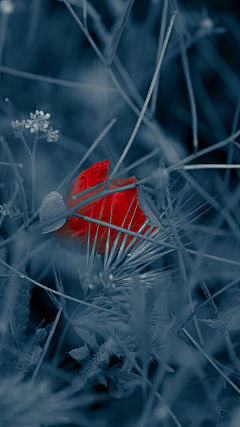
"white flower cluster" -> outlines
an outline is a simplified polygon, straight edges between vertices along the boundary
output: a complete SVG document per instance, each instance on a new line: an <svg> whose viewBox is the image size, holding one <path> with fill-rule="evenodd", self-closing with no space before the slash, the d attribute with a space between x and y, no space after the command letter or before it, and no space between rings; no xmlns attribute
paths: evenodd
<svg viewBox="0 0 240 427"><path fill-rule="evenodd" d="M12 202L8 202L10 203L5 203L2 205L0 205L0 214L2 214L4 216L9 216L11 218L15 216L19 216L20 214L20 210L18 209L14 212L12 208Z"/></svg>
<svg viewBox="0 0 240 427"><path fill-rule="evenodd" d="M30 118L32 119L27 119L25 124L25 128L29 128L30 132L33 133L40 131L47 132L47 129L49 125L49 121L47 120L52 116L48 113L46 114L45 115L43 111L36 110L35 113L36 114L30 113Z"/></svg>
<svg viewBox="0 0 240 427"><path fill-rule="evenodd" d="M14 131L15 137L21 137L24 128L29 129L30 133L35 133L40 131L45 133L40 138L46 138L48 142L57 142L59 135L59 130L54 130L51 126L48 130L50 116L52 115L48 113L46 114L41 110L36 110L34 114L30 112L30 119L24 120L21 123L17 120L11 122L11 126Z"/></svg>
<svg viewBox="0 0 240 427"><path fill-rule="evenodd" d="M24 120L21 122L20 123L17 119L16 121L12 121L11 124L12 129L14 130L14 134L16 138L21 136L22 133L25 126L25 120Z"/></svg>
<svg viewBox="0 0 240 427"><path fill-rule="evenodd" d="M57 142L59 137L59 130L53 130L53 129L51 126L47 132L46 136L47 138L47 142Z"/></svg>

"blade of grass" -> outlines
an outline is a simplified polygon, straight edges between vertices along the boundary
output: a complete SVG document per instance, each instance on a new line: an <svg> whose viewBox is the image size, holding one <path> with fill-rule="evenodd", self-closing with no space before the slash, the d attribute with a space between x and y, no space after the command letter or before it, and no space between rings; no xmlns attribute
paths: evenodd
<svg viewBox="0 0 240 427"><path fill-rule="evenodd" d="M160 55L163 44L164 39L164 35L166 27L167 16L168 6L168 0L164 0L163 4L162 15L159 32L159 37L157 53L157 59L158 59ZM156 82L153 92L152 96L150 109L152 113L152 115L155 115L157 103L158 91L159 85L160 73L159 72ZM157 60L156 61L156 67L157 65Z"/></svg>
<svg viewBox="0 0 240 427"><path fill-rule="evenodd" d="M222 148L232 142L240 136L240 129L237 130L239 131L237 131L228 137L223 140L208 147L199 151L188 156L176 163L166 168L166 171L169 172L173 171L175 168L186 164L197 159L198 158L218 149Z"/></svg>
<svg viewBox="0 0 240 427"><path fill-rule="evenodd" d="M129 140L117 164L113 170L106 184L105 188L108 188L109 183L110 183L122 162L126 156L135 138L141 124L149 103L155 86L160 69L164 56L168 43L171 33L173 27L177 12L175 11L172 16L170 22L162 48L160 56L153 76L147 95L139 117Z"/></svg>
<svg viewBox="0 0 240 427"><path fill-rule="evenodd" d="M184 74L189 100L191 113L192 123L192 141L194 152L197 152L198 148L198 125L197 110L195 96L192 83L187 51L185 44L184 37L184 27L183 23L182 14L179 10L177 5L177 1L173 0L173 3L176 10L178 10L178 20L176 21L176 25L178 29L178 35L180 39L180 46L181 58Z"/></svg>
<svg viewBox="0 0 240 427"><path fill-rule="evenodd" d="M177 168L175 170L194 170L211 169L238 169L240 168L240 164L195 164L193 165L184 165Z"/></svg>
<svg viewBox="0 0 240 427"><path fill-rule="evenodd" d="M116 52L121 38L126 24L127 22L135 0L129 0L124 16L120 27L116 34L113 44L111 53L107 63L108 66L111 66L112 62L113 62L114 58Z"/></svg>
<svg viewBox="0 0 240 427"><path fill-rule="evenodd" d="M106 87L85 83L81 83L69 81L41 75L39 75L23 71L11 68L10 67L0 66L0 72L8 74L19 77L42 82L51 84L55 84L59 86L67 87L80 90L105 92L107 91L112 92L116 92L117 90L113 87Z"/></svg>
<svg viewBox="0 0 240 427"><path fill-rule="evenodd" d="M41 11L42 4L41 6L42 0L32 0L30 8L30 17L29 21L30 21L29 25L29 29L27 37L26 44L29 45L32 43L33 43L35 35L36 35L37 28Z"/></svg>
<svg viewBox="0 0 240 427"><path fill-rule="evenodd" d="M235 383L233 383L229 377L224 373L212 359L200 346L188 332L184 327L183 329L182 329L185 335L187 336L190 341L200 352L208 361L221 376L225 379L238 394L240 394L240 390Z"/></svg>
<svg viewBox="0 0 240 427"><path fill-rule="evenodd" d="M220 295L239 283L240 281L240 277L239 277L235 279L218 291L213 294L205 301L196 308L187 318L180 326L181 329L186 327L190 322L195 315L205 307L207 306L210 301L216 298Z"/></svg>
<svg viewBox="0 0 240 427"><path fill-rule="evenodd" d="M58 312L52 327L50 332L43 349L41 356L38 361L31 379L29 383L29 387L32 387L35 380L43 362L52 339L58 324L62 312L62 308L60 308Z"/></svg>
<svg viewBox="0 0 240 427"><path fill-rule="evenodd" d="M181 252L178 252L179 261L180 269L181 273L183 277L184 283L188 293L188 297L189 303L192 313L194 312L194 307L191 292L190 285L188 280L183 256ZM204 343L202 335L197 318L194 315L193 319L197 335L201 345L204 346Z"/></svg>
<svg viewBox="0 0 240 427"><path fill-rule="evenodd" d="M122 97L126 102L131 109L138 117L142 113L139 109L129 97L122 88L117 79L111 68L108 66L106 61L87 29L86 29L69 3L68 0L62 0L75 20L77 24L89 42L93 49L96 54L102 63L106 68L109 75L113 83L119 92ZM170 145L166 145L165 141L162 137L163 133L158 123L149 121L143 114L142 121L144 122L153 130L157 138L156 138L158 143L162 148L167 159L170 157L177 160L178 156L174 148ZM168 32L166 36L168 38Z"/></svg>

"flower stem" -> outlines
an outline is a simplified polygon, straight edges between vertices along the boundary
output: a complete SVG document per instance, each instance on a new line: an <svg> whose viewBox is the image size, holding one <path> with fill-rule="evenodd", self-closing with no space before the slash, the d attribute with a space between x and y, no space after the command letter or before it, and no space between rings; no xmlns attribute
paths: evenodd
<svg viewBox="0 0 240 427"><path fill-rule="evenodd" d="M28 154L31 158L31 152L23 135L22 133L20 137L22 143L25 150Z"/></svg>
<svg viewBox="0 0 240 427"><path fill-rule="evenodd" d="M22 182L22 180L20 176L17 168L14 161L12 154L8 145L4 137L0 135L0 141L2 144L3 148L5 151L9 161L11 165L12 170L18 184L21 201L23 216L23 220L25 229L28 229L29 222L28 218L28 214L26 198L24 188Z"/></svg>
<svg viewBox="0 0 240 427"><path fill-rule="evenodd" d="M45 356L46 354L58 324L62 311L62 307L61 307L58 312L55 320L52 327L50 332L43 349L40 359L39 359L37 364L30 382L29 385L32 386L34 382L42 364Z"/></svg>
<svg viewBox="0 0 240 427"><path fill-rule="evenodd" d="M33 145L33 149L31 155L31 166L32 184L32 210L33 214L35 212L36 196L36 154L38 139L38 131L37 133L36 131Z"/></svg>

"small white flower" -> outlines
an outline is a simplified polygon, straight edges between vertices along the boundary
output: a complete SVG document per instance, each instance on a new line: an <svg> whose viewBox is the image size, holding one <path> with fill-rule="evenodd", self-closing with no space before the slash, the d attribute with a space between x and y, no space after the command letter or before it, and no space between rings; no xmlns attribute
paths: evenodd
<svg viewBox="0 0 240 427"><path fill-rule="evenodd" d="M59 137L59 130L54 130L52 129L54 128L50 127L46 134L47 142L57 142Z"/></svg>
<svg viewBox="0 0 240 427"><path fill-rule="evenodd" d="M30 113L30 119L27 119L25 124L25 128L29 129L31 133L35 133L39 131L46 132L49 125L49 121L47 120L52 116L48 113L46 114L45 115L43 111L36 110L35 113L36 114Z"/></svg>
<svg viewBox="0 0 240 427"><path fill-rule="evenodd" d="M14 5L11 0L4 0L0 1L0 13L2 13L6 15L9 15L13 13L14 9Z"/></svg>
<svg viewBox="0 0 240 427"><path fill-rule="evenodd" d="M14 131L15 138L16 137L20 137L23 131L26 121L24 120L21 122L20 122L17 120L11 122L11 126Z"/></svg>
<svg viewBox="0 0 240 427"><path fill-rule="evenodd" d="M0 213L4 216L6 216L10 214L10 211L11 203L6 204L5 202L3 205L0 205Z"/></svg>
<svg viewBox="0 0 240 427"><path fill-rule="evenodd" d="M2 205L0 205L0 214L3 216L9 216L10 218L18 216L21 214L19 209L18 208L15 212L12 208L12 202L8 202L10 203L5 203Z"/></svg>
<svg viewBox="0 0 240 427"><path fill-rule="evenodd" d="M16 121L12 121L11 123L11 127L14 129L19 129L21 127L22 123L17 120Z"/></svg>

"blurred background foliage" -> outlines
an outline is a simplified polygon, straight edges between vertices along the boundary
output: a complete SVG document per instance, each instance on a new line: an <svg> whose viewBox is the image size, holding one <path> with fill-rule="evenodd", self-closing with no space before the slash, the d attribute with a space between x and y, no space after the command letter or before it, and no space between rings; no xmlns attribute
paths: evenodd
<svg viewBox="0 0 240 427"><path fill-rule="evenodd" d="M28 157L19 140L14 138L11 121L25 119L37 109L51 114L51 125L60 131L59 141L48 144L44 138L37 147L37 204L38 208L45 196L55 189L76 165L106 125L116 116L117 122L85 163L84 169L100 160L109 159L114 168L132 132L138 117L113 83L109 69L98 57L62 1L54 0L5 0L0 2L0 133L5 136L16 162L24 164L21 173L28 203L31 197L31 177ZM2 267L0 280L4 280L1 297L1 321L6 322L11 312L25 314L24 319L13 314L24 327L18 331L20 341L17 346L13 332L18 328L10 323L4 336L6 346L2 351L0 397L4 417L2 427L52 426L65 425L126 426L149 427L178 425L168 414L165 407L155 402L144 421L141 410L146 397L135 367L128 369L123 350L117 350L97 329L103 318L94 318L98 343L93 336L83 336L71 326L66 330L67 317L61 318L34 388L32 400L28 397L28 384L41 355L59 308L43 291L26 280L22 299L14 300L14 286L21 287L10 278L10 292L4 293L6 270ZM179 10L160 72L159 88L155 106L147 111L146 116L159 130L157 136L151 126L142 125L120 170L158 147L158 137L164 147L164 153L132 170L138 179L148 177L162 160L167 166L192 153L192 123L187 88L181 59L180 38L183 30L197 110L200 150L228 137L239 128L236 112L240 91L240 65L239 56L240 34L240 3L236 1L191 1L178 2ZM198 187L192 181L185 187L186 179L173 172L171 183L173 197L180 197L176 216L182 220L182 241L197 250L239 262L239 172L211 171L204 170L191 173ZM194 347L166 332L163 342L154 344L168 366L160 390L183 427L237 426L239 397ZM120 87L137 108L141 109L155 70L159 36L164 2L159 0L136 0L122 35L111 69ZM64 284L64 293L82 299L85 289L79 286L79 272L75 264L84 271L86 257L58 247L53 240L34 234L14 241L11 245L0 248L2 258L31 278L52 288ZM206 344L205 349L234 383L239 384L238 354L240 345L238 313L230 312L224 318L226 328L222 334L222 324L209 324L205 321L212 316L212 307L205 307L200 327ZM121 25L128 1L120 0L93 0L87 3L87 27L93 40L107 62L118 30ZM171 254L149 264L139 280L149 286L160 280L163 297L159 304L161 329L164 321L161 317L175 315L182 297L181 289L185 286L177 255ZM231 266L198 257L198 268L213 294L239 275L239 265ZM240 163L239 148L231 149L227 146L200 159L199 163ZM15 186L11 169L1 165L0 197L2 206L12 196ZM1 241L12 235L22 223L22 219L1 217ZM227 293L217 299L221 312L231 309L239 299L239 288ZM190 277L194 308L206 299L198 283L198 278L188 272ZM79 366L86 368L86 361L104 365L96 375L92 364L79 387L74 382L79 373ZM130 307L136 317L134 298L142 298L137 293L126 296L121 287L121 297L113 289L110 299L115 297L128 307L128 298L132 298ZM149 378L153 377L161 361L154 355L149 358ZM83 21L83 1L69 0L78 17ZM225 216L221 223L221 215L224 210L230 213L235 225L231 228ZM121 266L120 281L128 283L128 270ZM5 380L4 366L18 374ZM67 301L68 315L74 315L75 303ZM199 216L196 227L185 218L192 211L191 218ZM101 259L95 258L95 274L101 272ZM167 26L175 6L169 0ZM50 401L45 419L40 418L46 403ZM225 344L230 330L232 340L227 351ZM158 269L171 269L171 274L164 276ZM145 364L132 350L141 369ZM236 315L234 327L229 326L232 315ZM129 278L134 276L134 262L129 271ZM27 143L32 144L32 134L26 134ZM229 361L229 348L237 352ZM1 161L8 161L1 147ZM111 371L108 377L103 375L105 367ZM6 299L11 311L3 310ZM69 383L74 385L70 393L66 390ZM81 353L67 353L81 347ZM93 312L85 310L85 315L91 318ZM80 400L75 392L82 387ZM67 192L67 184L62 191L64 197ZM124 367L127 377L122 372L122 362ZM27 395L23 406L22 395ZM185 314L190 314L190 304Z"/></svg>

